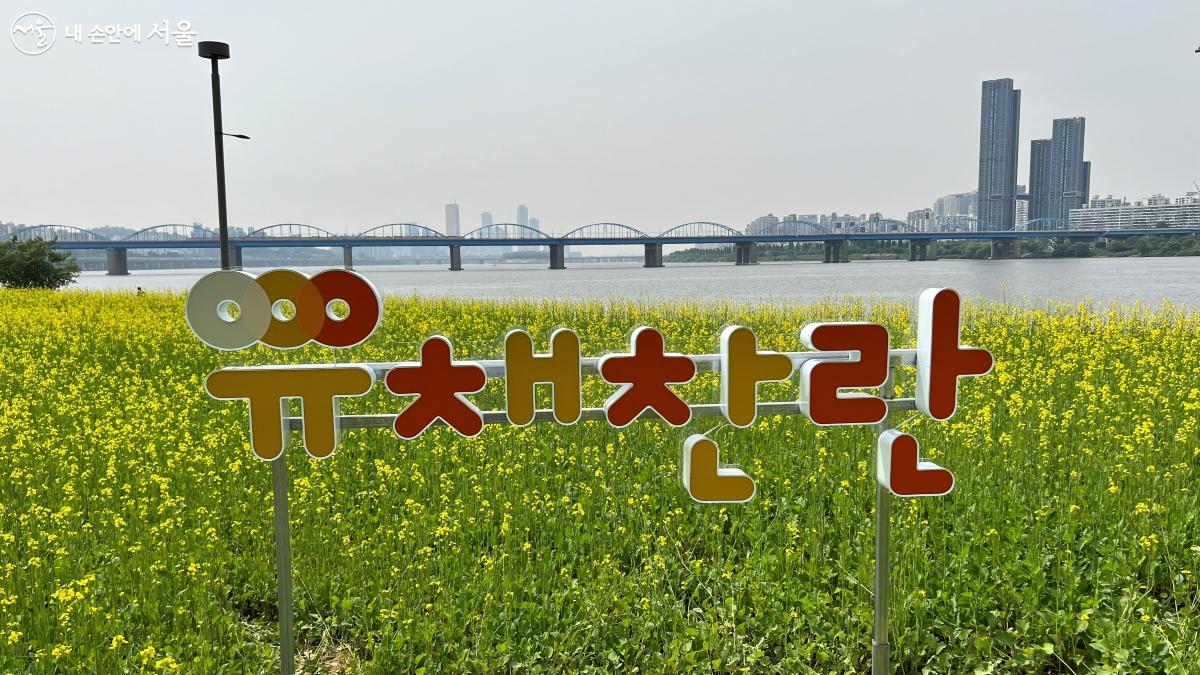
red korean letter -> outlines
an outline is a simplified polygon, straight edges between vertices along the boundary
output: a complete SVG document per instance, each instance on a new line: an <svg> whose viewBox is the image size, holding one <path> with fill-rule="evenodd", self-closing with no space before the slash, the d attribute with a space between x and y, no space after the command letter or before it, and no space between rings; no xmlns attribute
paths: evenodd
<svg viewBox="0 0 1200 675"><path fill-rule="evenodd" d="M887 404L882 398L862 393L838 393L845 388L874 388L882 386L887 379L889 366L889 335L887 329L879 324L859 322L809 324L802 329L801 338L807 347L821 351L854 351L859 354L852 361L816 358L803 362L800 371L800 405L803 412L815 423L821 425L841 425L876 424L887 416Z"/></svg>
<svg viewBox="0 0 1200 675"><path fill-rule="evenodd" d="M993 358L987 350L959 345L961 299L952 289L927 289L921 293L918 303L918 327L917 372L915 394L917 409L937 420L948 420L956 411L958 378L965 376L976 376L988 373L993 368Z"/></svg>

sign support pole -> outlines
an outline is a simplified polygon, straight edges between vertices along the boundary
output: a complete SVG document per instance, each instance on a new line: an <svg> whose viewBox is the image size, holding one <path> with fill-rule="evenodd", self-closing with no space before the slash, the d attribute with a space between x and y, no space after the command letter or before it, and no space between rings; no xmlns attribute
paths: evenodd
<svg viewBox="0 0 1200 675"><path fill-rule="evenodd" d="M277 571L278 601L278 612L280 639L280 670L283 675L294 675L293 611L291 557L288 506L288 475L285 449L278 458L270 462L272 474L275 548Z"/></svg>
<svg viewBox="0 0 1200 675"><path fill-rule="evenodd" d="M890 663L890 645L888 641L888 634L890 590L890 517L891 493L876 479L876 521L874 551L875 563L874 598L874 629L872 643L872 675L887 675L891 674ZM894 380L894 364L889 357L889 367L887 379L881 388L881 394L883 399L893 399L895 391ZM891 427L889 414L876 426L877 436Z"/></svg>

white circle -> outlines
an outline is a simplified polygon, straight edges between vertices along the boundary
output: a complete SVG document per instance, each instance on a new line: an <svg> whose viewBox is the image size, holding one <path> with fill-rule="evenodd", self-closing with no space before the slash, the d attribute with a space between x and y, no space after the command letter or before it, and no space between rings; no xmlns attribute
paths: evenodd
<svg viewBox="0 0 1200 675"><path fill-rule="evenodd" d="M349 318L351 309L349 303L340 298L336 298L327 302L325 310L327 316L330 320L338 322L344 321ZM334 303L341 302L345 309L345 316L340 316L336 315L333 308Z"/></svg>
<svg viewBox="0 0 1200 675"><path fill-rule="evenodd" d="M216 349L235 350L254 345L266 332L272 319L272 309L268 296L252 275L241 271L223 270L204 275L192 288L187 295L185 315L190 328L201 341ZM229 311L234 304L240 310L235 318Z"/></svg>
<svg viewBox="0 0 1200 675"><path fill-rule="evenodd" d="M46 15L40 12L30 11L19 15L14 21L10 28L10 39L16 49L23 54L31 56L41 55L52 47L56 38L56 29L52 20ZM32 32L37 35L37 40L32 48L27 48L18 43L17 34L27 35ZM21 25L22 20L27 18L31 19L27 25Z"/></svg>
<svg viewBox="0 0 1200 675"><path fill-rule="evenodd" d="M236 301L228 299L220 301L217 305L217 313L219 318L227 323L234 323L241 314L241 308Z"/></svg>
<svg viewBox="0 0 1200 675"><path fill-rule="evenodd" d="M288 322L293 320L297 314L297 309L295 304L292 300L285 298L281 298L273 303L271 309L271 313L275 320L282 322ZM291 310L291 316L288 316L285 311L289 306Z"/></svg>

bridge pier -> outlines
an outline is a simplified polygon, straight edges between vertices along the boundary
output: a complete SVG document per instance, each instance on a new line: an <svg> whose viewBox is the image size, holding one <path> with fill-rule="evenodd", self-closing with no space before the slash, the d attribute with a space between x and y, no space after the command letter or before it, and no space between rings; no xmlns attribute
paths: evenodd
<svg viewBox="0 0 1200 675"><path fill-rule="evenodd" d="M549 244L550 262L549 269L565 269L565 244Z"/></svg>
<svg viewBox="0 0 1200 675"><path fill-rule="evenodd" d="M112 276L121 276L129 274L128 263L128 250L123 248L110 248L106 250L106 263L107 275Z"/></svg>
<svg viewBox="0 0 1200 675"><path fill-rule="evenodd" d="M937 245L935 240L910 240L909 261L924 261L937 259Z"/></svg>
<svg viewBox="0 0 1200 675"><path fill-rule="evenodd" d="M844 263L849 262L849 248L847 240L826 240L824 243L824 250L823 263Z"/></svg>
<svg viewBox="0 0 1200 675"><path fill-rule="evenodd" d="M1008 257L1009 249L1009 240L1005 239L991 239L990 256L991 259L1003 259Z"/></svg>
<svg viewBox="0 0 1200 675"><path fill-rule="evenodd" d="M351 246L343 246L343 261L344 269L349 270L353 270L353 255Z"/></svg>
<svg viewBox="0 0 1200 675"><path fill-rule="evenodd" d="M234 270L241 270L243 267L243 262L242 247L231 246L229 250L230 254L230 268Z"/></svg>
<svg viewBox="0 0 1200 675"><path fill-rule="evenodd" d="M757 247L755 242L736 242L734 247L735 251L735 265L749 265L758 264L757 253Z"/></svg>
<svg viewBox="0 0 1200 675"><path fill-rule="evenodd" d="M657 244L645 244L645 258L644 267L649 268L659 268L664 266L662 248L662 243Z"/></svg>
<svg viewBox="0 0 1200 675"><path fill-rule="evenodd" d="M459 245L449 245L450 267L450 271L462 271L463 269L462 263L461 246Z"/></svg>

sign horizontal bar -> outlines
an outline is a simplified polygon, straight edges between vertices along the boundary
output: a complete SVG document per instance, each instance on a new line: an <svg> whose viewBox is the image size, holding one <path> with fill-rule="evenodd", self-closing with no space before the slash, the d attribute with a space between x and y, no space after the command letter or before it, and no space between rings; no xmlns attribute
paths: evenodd
<svg viewBox="0 0 1200 675"><path fill-rule="evenodd" d="M845 351L829 351L827 352L780 352L790 358L795 369L808 360L819 359L833 361L849 361L856 357L859 352ZM458 362L469 362L481 366L489 378L505 377L505 361L501 359L475 360L468 359L455 360ZM696 364L697 372L719 372L721 354L703 354L701 355L685 355ZM890 349L889 354L891 365L916 366L916 349ZM370 367L378 377L382 377L395 367L417 363L412 361L400 362L367 362L346 365L360 365ZM580 359L583 374L596 374L599 357L589 357ZM290 365L248 366L242 369L291 367ZM310 366L331 364L303 364ZM301 364L295 364L298 368Z"/></svg>
<svg viewBox="0 0 1200 675"><path fill-rule="evenodd" d="M342 415L337 418L342 429L361 428L380 428L392 426L397 414L367 414L363 415ZM760 402L757 407L758 415L803 415L798 402ZM718 417L722 416L720 404L690 404L693 419ZM915 399L911 398L887 399L889 414L893 412L916 410ZM484 424L509 424L506 411L500 410L481 411ZM603 421L607 420L604 408L584 408L581 412L581 421ZM540 409L535 411L534 422L555 422L553 411L549 409ZM302 417L286 417L284 419L290 430L300 430L304 427ZM650 420L659 419L655 412L648 410L639 415L638 420ZM433 425L444 425L439 418Z"/></svg>

